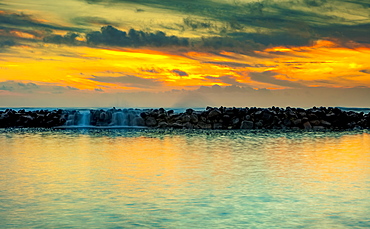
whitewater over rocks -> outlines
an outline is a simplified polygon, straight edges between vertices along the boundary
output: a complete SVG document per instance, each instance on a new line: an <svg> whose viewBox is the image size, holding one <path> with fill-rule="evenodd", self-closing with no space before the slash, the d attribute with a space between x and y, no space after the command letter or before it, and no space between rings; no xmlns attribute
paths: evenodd
<svg viewBox="0 0 370 229"><path fill-rule="evenodd" d="M363 112L345 111L338 108L326 107L315 107L308 109L287 107L283 108L276 107L264 108L251 107L247 108L208 107L202 111L196 111L192 109L188 109L184 112L177 113L172 110L166 110L162 108L156 109L118 109L114 108L105 110L101 109L93 110L38 110L32 111L7 109L4 111L0 111L0 128L15 127L44 127L48 128L55 127L137 127L162 128L193 129L288 129L297 130L301 129L312 130L334 130L365 129L370 128L370 114L364 114Z"/></svg>

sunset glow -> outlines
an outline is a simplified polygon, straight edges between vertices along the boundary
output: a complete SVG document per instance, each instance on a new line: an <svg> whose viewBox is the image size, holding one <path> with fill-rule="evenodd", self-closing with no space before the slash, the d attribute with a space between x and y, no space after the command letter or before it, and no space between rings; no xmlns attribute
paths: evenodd
<svg viewBox="0 0 370 229"><path fill-rule="evenodd" d="M151 5L147 8L138 4L116 1L116 7L126 7L128 24L122 19L116 19L116 8L80 1L70 0L67 4L91 10L95 5L96 16L89 16L72 8L70 13L76 13L75 17L67 17L66 11L58 10L59 4L42 7L22 0L18 0L18 4L4 4L0 14L0 22L3 27L0 31L0 50L2 54L0 60L0 95L15 95L34 96L41 93L61 93L68 97L71 92L94 93L104 96L117 93L139 93L143 92L158 93L175 90L195 91L202 87L211 87L215 85L223 87L236 87L257 90L262 89L271 91L280 90L323 88L334 88L338 89L351 88L370 88L370 42L367 35L367 29L361 29L362 23L355 31L348 31L348 37L344 39L347 27L342 26L342 37L337 36L335 31L331 34L325 33L316 24L306 25L317 32L311 34L302 30L288 29L281 28L278 36L274 39L272 34L276 32L269 23L257 25L264 29L260 34L254 31L241 21L227 22L214 18L215 24L207 21L212 15L205 14L203 18L196 16L197 11L187 13L194 13L194 17L186 17L184 12L175 10L175 5L169 5L167 10L158 5ZM336 15L341 15L348 21L355 20L351 10L356 9L356 4L345 3L348 9L344 14L342 7L335 8ZM230 10L239 15L246 13L234 5L230 5ZM151 27L145 29L136 16L146 16L141 19ZM241 1L244 11L253 3ZM164 14L169 17L165 20L153 22ZM208 9L219 9L215 1ZM316 20L321 20L325 16L317 12ZM226 37L213 35L219 30L220 35L226 31ZM111 12L112 16L101 17L103 13ZM280 3L273 1L266 9ZM273 14L273 17L283 18L283 15ZM268 42L266 34L269 30L271 34ZM301 20L297 18L290 23L297 23ZM220 25L225 26L221 33ZM127 11L127 7L136 12ZM281 36L287 36L283 42ZM260 15L261 21L265 17ZM361 18L366 21L370 18Z"/></svg>

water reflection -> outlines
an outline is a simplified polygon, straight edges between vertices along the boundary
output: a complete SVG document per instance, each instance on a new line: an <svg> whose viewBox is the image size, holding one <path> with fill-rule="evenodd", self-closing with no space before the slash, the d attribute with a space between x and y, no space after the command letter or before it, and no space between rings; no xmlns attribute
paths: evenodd
<svg viewBox="0 0 370 229"><path fill-rule="evenodd" d="M122 227L143 227L186 228L223 227L290 228L304 227L313 228L340 228L369 226L370 192L370 136L368 132L292 132L194 131L141 130L3 130L0 134L0 186L0 224L0 228L33 227L77 227L82 226L91 228Z"/></svg>

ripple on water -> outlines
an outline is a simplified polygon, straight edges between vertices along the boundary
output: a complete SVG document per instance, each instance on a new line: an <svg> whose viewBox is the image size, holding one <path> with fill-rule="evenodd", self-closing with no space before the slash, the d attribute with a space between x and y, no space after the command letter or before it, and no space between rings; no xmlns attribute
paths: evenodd
<svg viewBox="0 0 370 229"><path fill-rule="evenodd" d="M97 129L0 129L0 228L27 228L34 227L57 228L72 227L105 228L125 227L195 228L362 228L370 227L370 165L370 135L368 130L344 132L328 132L235 130L231 131L217 130Z"/></svg>

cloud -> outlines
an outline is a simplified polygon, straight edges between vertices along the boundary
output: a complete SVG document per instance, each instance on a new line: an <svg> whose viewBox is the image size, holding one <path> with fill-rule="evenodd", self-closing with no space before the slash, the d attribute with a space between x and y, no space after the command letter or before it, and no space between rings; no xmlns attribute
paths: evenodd
<svg viewBox="0 0 370 229"><path fill-rule="evenodd" d="M177 70L179 69L175 69L170 72L174 73L179 76L188 76L188 73L184 72L186 71Z"/></svg>
<svg viewBox="0 0 370 229"><path fill-rule="evenodd" d="M219 65L223 66L227 66L233 68L239 68L252 67L254 67L248 64L236 62L219 61L208 61L206 62L202 62L205 63Z"/></svg>
<svg viewBox="0 0 370 229"><path fill-rule="evenodd" d="M189 42L187 38L181 38L174 36L167 36L164 32L160 31L155 32L155 33L139 31L140 30L130 29L128 32L120 30L114 27L109 25L101 28L101 31L97 31L91 32L86 34L87 43L95 45L103 45L114 46L129 47L152 46L156 47L175 46L188 46Z"/></svg>
<svg viewBox="0 0 370 229"><path fill-rule="evenodd" d="M360 70L360 72L370 74L370 69L362 69L364 70Z"/></svg>
<svg viewBox="0 0 370 229"><path fill-rule="evenodd" d="M306 86L296 82L294 82L287 80L281 80L274 77L275 76L279 74L274 72L268 71L264 71L266 72L250 72L248 76L254 81L271 84L279 86L295 88L305 88Z"/></svg>
<svg viewBox="0 0 370 229"><path fill-rule="evenodd" d="M31 42L40 42L42 41L61 44L61 43L72 44L72 41L75 37L71 34L77 34L77 32L83 32L84 30L77 27L72 27L62 26L57 24L51 23L46 23L30 15L23 13L14 13L7 11L0 11L0 48L18 45L28 44ZM64 36L58 35L53 34L53 31L65 31L68 33Z"/></svg>
<svg viewBox="0 0 370 229"><path fill-rule="evenodd" d="M16 42L10 39L1 39L0 37L0 53L2 49L5 49L9 47L14 46L17 44Z"/></svg>
<svg viewBox="0 0 370 229"><path fill-rule="evenodd" d="M80 89L74 87L68 86L62 86L51 84L38 84L31 82L27 82L8 80L9 81L0 82L0 91L6 91L20 93L37 93L41 92L46 93L44 92L51 93L63 93L69 91L76 91Z"/></svg>
<svg viewBox="0 0 370 229"><path fill-rule="evenodd" d="M143 0L139 2L130 0L104 0L94 1L90 0L89 3L96 4L114 5L116 7L122 7L127 3L153 8L153 10L171 10L173 14L186 15L183 19L182 25L179 25L179 31L189 27L192 31L201 30L209 30L209 34L203 37L207 39L211 37L221 37L227 40L222 43L229 43L226 47L231 48L230 43L229 39L234 40L243 41L247 44L253 43L257 43L265 45L286 45L291 46L306 45L310 44L313 40L330 37L340 39L349 39L358 42L364 42L369 43L369 38L368 33L370 20L368 16L368 10L370 3L363 1L333 0L329 1L325 0L295 0L281 1L275 0L254 2L246 1L213 1L209 0L197 1L179 1L165 0L161 1L149 0ZM226 44L218 44L213 43L212 47L219 48Z"/></svg>
<svg viewBox="0 0 370 229"><path fill-rule="evenodd" d="M204 78L211 80L216 81L214 82L219 82L232 85L235 86L247 86L247 84L243 83L237 81L235 76L229 75L225 75L218 77L207 76Z"/></svg>
<svg viewBox="0 0 370 229"><path fill-rule="evenodd" d="M71 19L72 22L78 25L104 25L119 26L119 23L114 22L110 20L101 17L91 16L83 16L79 17L75 17Z"/></svg>
<svg viewBox="0 0 370 229"><path fill-rule="evenodd" d="M100 82L109 83L120 84L131 87L144 88L150 88L160 86L163 84L161 82L155 79L151 79L143 78L131 75L124 75L126 76L110 77L98 76L94 76L94 77L89 79Z"/></svg>
<svg viewBox="0 0 370 229"><path fill-rule="evenodd" d="M52 34L44 37L43 40L45 42L49 43L62 44L75 45L82 44L82 42L75 39L81 35L73 32L69 32L63 36L62 35Z"/></svg>
<svg viewBox="0 0 370 229"><path fill-rule="evenodd" d="M68 31L81 32L82 30L78 28L72 27L61 26L56 24L49 23L49 24L42 22L31 15L30 15L23 13L14 13L6 11L0 11L0 28L5 29L5 28L10 29L14 29L18 28L20 29L24 28L41 29L57 30Z"/></svg>

